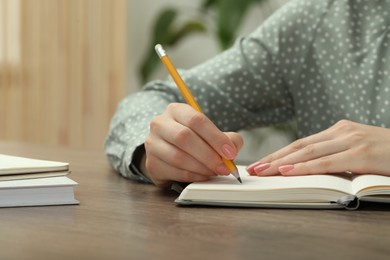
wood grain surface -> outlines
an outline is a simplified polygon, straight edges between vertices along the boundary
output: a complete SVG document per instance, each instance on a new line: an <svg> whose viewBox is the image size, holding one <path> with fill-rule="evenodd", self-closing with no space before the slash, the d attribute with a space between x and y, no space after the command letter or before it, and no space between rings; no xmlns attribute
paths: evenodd
<svg viewBox="0 0 390 260"><path fill-rule="evenodd" d="M168 191L164 192L153 186L127 180L121 177L109 167L101 151L78 150L53 146L26 145L18 143L0 142L0 153L63 161L69 162L72 170L70 177L79 183L74 193L81 203L77 206L63 206L8 208L0 208L0 259L386 259L390 252L390 205L365 205L358 211L336 210L298 210L197 207L180 207L175 205L174 200L178 194Z"/></svg>

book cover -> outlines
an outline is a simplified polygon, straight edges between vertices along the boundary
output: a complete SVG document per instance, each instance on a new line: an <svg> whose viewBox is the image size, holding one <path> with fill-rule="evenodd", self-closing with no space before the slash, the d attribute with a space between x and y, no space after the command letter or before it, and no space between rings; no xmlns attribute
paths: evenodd
<svg viewBox="0 0 390 260"><path fill-rule="evenodd" d="M0 154L0 175L23 174L35 173L39 172L41 173L46 172L69 171L69 164L64 162L59 162L46 160L42 160L30 158Z"/></svg>

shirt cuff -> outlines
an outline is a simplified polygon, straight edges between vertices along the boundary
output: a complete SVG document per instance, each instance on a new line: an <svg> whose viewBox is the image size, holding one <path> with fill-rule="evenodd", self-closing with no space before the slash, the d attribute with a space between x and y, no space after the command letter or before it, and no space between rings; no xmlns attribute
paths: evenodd
<svg viewBox="0 0 390 260"><path fill-rule="evenodd" d="M136 148L133 154L132 159L129 166L129 170L133 173L132 174L136 176L136 178L143 182L148 183L153 183L139 168L139 167L142 157L145 153L145 148L143 144Z"/></svg>

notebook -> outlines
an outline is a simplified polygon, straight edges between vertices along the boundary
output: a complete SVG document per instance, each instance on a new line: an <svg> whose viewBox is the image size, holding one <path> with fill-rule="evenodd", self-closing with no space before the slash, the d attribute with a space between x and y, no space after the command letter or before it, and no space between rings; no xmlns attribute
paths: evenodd
<svg viewBox="0 0 390 260"><path fill-rule="evenodd" d="M0 207L32 206L53 205L79 204L79 201L75 199L74 192L74 187L78 184L66 176L70 173L69 167L69 163L29 158L0 154Z"/></svg>
<svg viewBox="0 0 390 260"><path fill-rule="evenodd" d="M56 172L67 172L69 169L69 164L64 162L59 162L46 160L42 160L30 158L0 154L0 176L4 175L23 174L41 173Z"/></svg>
<svg viewBox="0 0 390 260"><path fill-rule="evenodd" d="M240 165L238 167L243 183L241 184L232 176L217 176L207 181L191 183L183 189L176 201L179 205L199 205L222 206L245 207L288 208L337 208L358 209L360 200L361 201L390 203L390 177L378 175L356 175L350 174L328 175L314 175L283 177L285 176L270 176L266 177L250 176L246 171L244 166Z"/></svg>

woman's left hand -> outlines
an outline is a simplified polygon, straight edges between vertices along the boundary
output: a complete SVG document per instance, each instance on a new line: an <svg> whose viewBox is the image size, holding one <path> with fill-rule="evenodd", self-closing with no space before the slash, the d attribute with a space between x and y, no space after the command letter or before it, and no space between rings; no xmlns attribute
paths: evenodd
<svg viewBox="0 0 390 260"><path fill-rule="evenodd" d="M252 175L265 176L281 174L286 176L297 175L324 174L330 174L346 172L351 172L357 174L373 174L390 175L390 129L357 123L346 120L341 120L331 127L319 133L300 139L254 163L247 167L248 173Z"/></svg>

